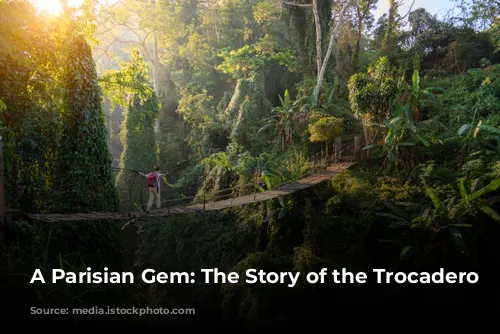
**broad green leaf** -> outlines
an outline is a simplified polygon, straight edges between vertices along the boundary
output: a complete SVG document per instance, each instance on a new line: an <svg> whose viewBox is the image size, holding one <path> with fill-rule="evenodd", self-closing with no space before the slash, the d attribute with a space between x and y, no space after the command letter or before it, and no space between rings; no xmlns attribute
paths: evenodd
<svg viewBox="0 0 500 334"><path fill-rule="evenodd" d="M415 146L416 144L417 143L409 142L405 142L397 144L397 146L405 147L408 146Z"/></svg>
<svg viewBox="0 0 500 334"><path fill-rule="evenodd" d="M301 97L301 98L294 101L293 105L295 106L297 105L306 99L308 97ZM307 104L303 105L305 106L309 105Z"/></svg>
<svg viewBox="0 0 500 334"><path fill-rule="evenodd" d="M482 125L481 128L481 130L486 130L488 132L500 135L500 129L487 125Z"/></svg>
<svg viewBox="0 0 500 334"><path fill-rule="evenodd" d="M285 107L285 103L281 96L279 94L278 96L281 103L282 107Z"/></svg>
<svg viewBox="0 0 500 334"><path fill-rule="evenodd" d="M412 79L412 87L415 92L419 90L420 82L419 74L418 70L416 70L413 72Z"/></svg>
<svg viewBox="0 0 500 334"><path fill-rule="evenodd" d="M413 224L420 224L422 223L427 224L427 218L423 215L421 216L419 216L412 219L411 222Z"/></svg>
<svg viewBox="0 0 500 334"><path fill-rule="evenodd" d="M471 127L471 124L465 124L461 126L458 131L458 135L461 136L465 134Z"/></svg>
<svg viewBox="0 0 500 334"><path fill-rule="evenodd" d="M417 134L417 138L425 145L423 146L429 147L430 145L430 144L426 139L421 136Z"/></svg>
<svg viewBox="0 0 500 334"><path fill-rule="evenodd" d="M460 178L459 181L459 190L462 197L463 198L467 198L468 194L467 189L466 191L465 180L464 178Z"/></svg>
<svg viewBox="0 0 500 334"><path fill-rule="evenodd" d="M496 211L490 206L487 203L481 202L477 204L477 205L480 210L487 215L493 220L498 223L500 223L500 214Z"/></svg>
<svg viewBox="0 0 500 334"><path fill-rule="evenodd" d="M432 201L433 204L436 210L443 208L443 206L440 200L431 188L426 188L425 191Z"/></svg>
<svg viewBox="0 0 500 334"><path fill-rule="evenodd" d="M305 106L304 104L300 110L300 113L303 113L308 110L311 106L309 104L305 104Z"/></svg>
<svg viewBox="0 0 500 334"><path fill-rule="evenodd" d="M282 219L288 212L288 208L287 207L283 207L280 211L279 214L278 219Z"/></svg>
<svg viewBox="0 0 500 334"><path fill-rule="evenodd" d="M400 217L401 217L406 220L408 220L408 217L405 211L401 209L400 209L391 203L389 202L384 202L385 206L391 210L394 213Z"/></svg>
<svg viewBox="0 0 500 334"><path fill-rule="evenodd" d="M410 257L416 253L416 248L413 246L405 246L402 250L400 254L400 259L401 261L405 261L409 259Z"/></svg>
<svg viewBox="0 0 500 334"><path fill-rule="evenodd" d="M390 120L388 124L394 125L395 124L403 120L404 119L400 116L396 117L395 117Z"/></svg>
<svg viewBox="0 0 500 334"><path fill-rule="evenodd" d="M466 211L462 208L464 207L456 206L449 210L448 217L449 220L453 221L461 218L465 212Z"/></svg>
<svg viewBox="0 0 500 334"><path fill-rule="evenodd" d="M271 187L271 183L268 177L266 176L268 175L263 175L264 182L265 182L268 189L269 190L271 190L272 186Z"/></svg>
<svg viewBox="0 0 500 334"><path fill-rule="evenodd" d="M409 105L407 105L404 110L405 110L405 114L408 126L411 127L413 127L413 112L410 110Z"/></svg>
<svg viewBox="0 0 500 334"><path fill-rule="evenodd" d="M421 209L421 205L417 203L409 202L398 202L396 203L400 206L402 206L415 209Z"/></svg>
<svg viewBox="0 0 500 334"><path fill-rule="evenodd" d="M379 144L371 144L373 145L369 145L362 148L362 150L367 150L373 148L382 146Z"/></svg>
<svg viewBox="0 0 500 334"><path fill-rule="evenodd" d="M482 126L482 121L481 119L478 123L478 124L475 129L474 133L474 137L475 139L478 135Z"/></svg>
<svg viewBox="0 0 500 334"><path fill-rule="evenodd" d="M481 197L484 195L497 190L500 186L500 178L491 182L486 186L480 190L468 196L467 199L469 202Z"/></svg>
<svg viewBox="0 0 500 334"><path fill-rule="evenodd" d="M287 107L290 105L290 98L288 89L286 89L284 93L284 106Z"/></svg>

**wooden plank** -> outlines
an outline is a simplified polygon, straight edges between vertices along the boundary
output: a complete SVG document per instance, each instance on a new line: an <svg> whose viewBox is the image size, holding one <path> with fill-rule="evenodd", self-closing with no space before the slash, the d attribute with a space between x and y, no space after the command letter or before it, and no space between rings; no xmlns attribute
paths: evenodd
<svg viewBox="0 0 500 334"><path fill-rule="evenodd" d="M223 200L209 202L205 204L205 211L222 210L232 207L246 205L260 202L290 194L316 185L329 179L356 164L355 162L341 162L327 168L314 175L311 175L299 180L280 185L277 189L273 189L265 192L261 192ZM129 215L115 212L92 212L90 213L58 214L29 214L28 217L36 221L52 222L63 221L81 221L104 220L126 220L130 219ZM186 214L204 211L204 204L190 204L188 205L179 205L163 209L158 212L147 214L141 211L130 213L134 218L156 217L164 217L174 215Z"/></svg>

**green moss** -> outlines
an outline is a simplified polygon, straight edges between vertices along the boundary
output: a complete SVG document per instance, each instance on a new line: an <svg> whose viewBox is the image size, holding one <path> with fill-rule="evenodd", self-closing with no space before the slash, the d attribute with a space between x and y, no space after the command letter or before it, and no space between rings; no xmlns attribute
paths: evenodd
<svg viewBox="0 0 500 334"><path fill-rule="evenodd" d="M107 135L101 103L101 92L98 84L97 75L90 47L82 36L71 38L67 49L71 51L66 56L66 65L64 75L64 83L66 91L64 98L64 109L61 115L61 130L57 155L57 160L55 201L56 211L63 212L112 211L117 210L118 198L113 182L113 176L111 170L112 159L107 144Z"/></svg>
<svg viewBox="0 0 500 334"><path fill-rule="evenodd" d="M257 79L239 79L232 98L228 106L225 111L226 117L228 117L232 126L231 137L232 141L246 148L249 152L254 153L262 152L269 148L270 134L262 133L257 133L261 126L260 122L264 119L270 116L272 106L266 97L260 83Z"/></svg>

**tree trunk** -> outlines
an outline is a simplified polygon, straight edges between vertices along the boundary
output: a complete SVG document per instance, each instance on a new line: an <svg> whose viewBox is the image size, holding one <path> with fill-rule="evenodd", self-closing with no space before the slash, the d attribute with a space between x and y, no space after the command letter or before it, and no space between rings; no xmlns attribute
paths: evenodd
<svg viewBox="0 0 500 334"><path fill-rule="evenodd" d="M359 69L360 61L360 44L362 36L363 19L359 5L357 6L356 7L356 13L358 22L357 23L357 32L356 43L353 60L353 66L356 73Z"/></svg>
<svg viewBox="0 0 500 334"><path fill-rule="evenodd" d="M339 42L336 38L335 43L336 41L337 45L335 56L335 65L334 78L335 92L340 92L341 86L340 88L341 72L341 62L340 57L341 59L341 53L340 55L341 48L339 44Z"/></svg>
<svg viewBox="0 0 500 334"><path fill-rule="evenodd" d="M314 16L316 35L316 56L317 68L317 72L318 76L321 71L323 54L322 53L322 37L320 20L318 12L317 4L317 0L313 0L313 4L312 8Z"/></svg>
<svg viewBox="0 0 500 334"><path fill-rule="evenodd" d="M354 0L347 0L347 1L342 8L339 14L338 22L332 28L328 47L327 52L323 61L320 72L318 75L317 82L314 93L314 101L318 101L318 97L320 96L320 91L322 87L324 76L326 71L326 67L330 58L332 51L335 37L343 21L345 11L348 7Z"/></svg>
<svg viewBox="0 0 500 334"><path fill-rule="evenodd" d="M342 138L341 136L337 136L335 139L335 162L340 162L342 157Z"/></svg>
<svg viewBox="0 0 500 334"><path fill-rule="evenodd" d="M383 44L383 51L385 55L389 55L392 49L393 43L394 33L396 22L396 18L398 7L397 9L398 6L395 1L396 0L389 0L389 9L387 25L387 29L384 37Z"/></svg>
<svg viewBox="0 0 500 334"><path fill-rule="evenodd" d="M367 115L363 115L362 122L363 129L365 140L365 145L368 146L369 146L371 141L370 139L370 135L369 130L370 132L369 125L369 116ZM366 156L369 156L369 149L367 149L366 152Z"/></svg>
<svg viewBox="0 0 500 334"><path fill-rule="evenodd" d="M267 91L266 90L266 76L264 71L262 69L259 74L260 82L262 89L263 92Z"/></svg>
<svg viewBox="0 0 500 334"><path fill-rule="evenodd" d="M354 138L354 160L356 161L360 161L361 159L361 136L357 135Z"/></svg>
<svg viewBox="0 0 500 334"><path fill-rule="evenodd" d="M329 142L327 139L326 144L326 149L325 147L326 157L326 158L328 164L328 148L330 140Z"/></svg>
<svg viewBox="0 0 500 334"><path fill-rule="evenodd" d="M153 43L152 48L153 46L152 62L153 82L153 86L154 90L157 95L158 99L161 99L161 95L159 89L159 77L160 65L159 60L158 41L157 32L153 30ZM160 122L158 117L155 121L155 125L154 129L156 134L160 135L161 130L160 129ZM153 14L155 12L156 4L156 0L151 0Z"/></svg>

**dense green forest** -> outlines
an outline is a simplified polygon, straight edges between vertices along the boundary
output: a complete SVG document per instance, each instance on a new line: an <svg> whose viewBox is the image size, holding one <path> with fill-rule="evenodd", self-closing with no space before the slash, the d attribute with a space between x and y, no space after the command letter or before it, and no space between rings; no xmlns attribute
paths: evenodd
<svg viewBox="0 0 500 334"><path fill-rule="evenodd" d="M198 271L204 267L243 273L250 267L272 271L318 271L324 267L366 271L379 267L394 271L473 270L480 274L480 287L489 286L499 268L500 204L500 5L498 0L458 1L454 12L439 18L418 5L418 0L403 14L396 0L159 0L83 1L80 7L63 6L57 15L40 12L29 1L0 0L0 125L3 148L3 177L6 237L1 256L2 296L11 296L24 305L132 305L197 308L197 319L227 320L258 327L270 323L286 325L293 316L313 316L321 303L347 303L419 301L460 303L478 296L473 288L439 285L312 285L302 282L292 289L275 285L220 284L107 286L28 284L35 268L77 270L108 267L115 271L154 268L159 271ZM136 171L150 172L155 164L169 174L162 179L162 201L214 196L229 189L233 196L269 189L299 179L335 162L335 138L342 138L343 156L352 156L355 135L362 138L362 155L356 166L320 186L273 200L223 211L137 220L132 223L111 221L40 223L28 220L26 213L130 212L142 210L148 197L146 182ZM168 320L170 325L195 326L193 318ZM388 12L375 19L375 9L384 1L388 1ZM161 325L166 319L145 317L133 320ZM488 288L486 299L497 299L500 291Z"/></svg>

